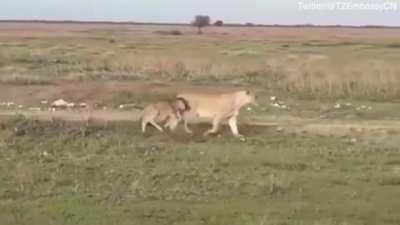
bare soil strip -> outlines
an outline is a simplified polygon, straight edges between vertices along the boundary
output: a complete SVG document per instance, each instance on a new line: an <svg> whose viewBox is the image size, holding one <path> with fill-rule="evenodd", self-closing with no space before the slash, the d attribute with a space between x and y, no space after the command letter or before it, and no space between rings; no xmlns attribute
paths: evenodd
<svg viewBox="0 0 400 225"><path fill-rule="evenodd" d="M382 120L364 120L360 121L348 120L307 119L285 116L261 116L263 117L245 118L244 117L241 123L252 126L264 126L275 127L280 130L292 133L299 133L306 132L327 135L345 135L351 133L391 132L400 133L400 121ZM57 119L68 121L85 121L89 120L110 122L125 121L129 121L134 122L140 119L140 110L128 111L105 110L89 111L74 111L70 110L56 111L29 111L19 110L17 111L0 111L0 116L9 116L22 115L27 118L47 121ZM193 123L203 122L205 121L193 121Z"/></svg>

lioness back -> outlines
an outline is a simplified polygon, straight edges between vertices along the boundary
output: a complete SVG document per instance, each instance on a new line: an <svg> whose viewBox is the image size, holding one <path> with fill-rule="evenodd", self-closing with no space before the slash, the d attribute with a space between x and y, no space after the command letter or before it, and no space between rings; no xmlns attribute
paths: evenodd
<svg viewBox="0 0 400 225"><path fill-rule="evenodd" d="M188 93L184 93L177 96L184 98L190 103L191 111L196 113L198 117L209 118L214 116L217 114L229 113L234 107L234 94L228 93L230 94L210 94Z"/></svg>

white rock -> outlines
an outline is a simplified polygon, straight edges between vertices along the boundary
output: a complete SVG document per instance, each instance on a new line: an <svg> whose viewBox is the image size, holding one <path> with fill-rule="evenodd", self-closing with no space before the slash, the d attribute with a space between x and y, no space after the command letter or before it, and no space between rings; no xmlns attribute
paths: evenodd
<svg viewBox="0 0 400 225"><path fill-rule="evenodd" d="M51 104L51 106L56 107L64 107L68 106L68 102L66 102L66 101L62 99L59 99L55 101Z"/></svg>
<svg viewBox="0 0 400 225"><path fill-rule="evenodd" d="M362 133L364 129L362 128L356 128L355 131L359 133Z"/></svg>
<svg viewBox="0 0 400 225"><path fill-rule="evenodd" d="M71 108L75 107L75 103L67 103L67 107Z"/></svg>
<svg viewBox="0 0 400 225"><path fill-rule="evenodd" d="M119 108L122 109L126 106L123 105L120 105Z"/></svg>
<svg viewBox="0 0 400 225"><path fill-rule="evenodd" d="M41 104L45 105L49 103L48 102L47 100L43 100L42 99Z"/></svg>
<svg viewBox="0 0 400 225"><path fill-rule="evenodd" d="M87 107L87 103L80 103L79 106L83 108L86 108Z"/></svg>
<svg viewBox="0 0 400 225"><path fill-rule="evenodd" d="M336 109L340 109L341 108L341 104L337 103L334 107Z"/></svg>
<svg viewBox="0 0 400 225"><path fill-rule="evenodd" d="M251 107L247 107L247 111L251 111L253 109Z"/></svg>
<svg viewBox="0 0 400 225"><path fill-rule="evenodd" d="M276 99L276 96L271 96L270 99L272 101L276 101L277 97Z"/></svg>
<svg viewBox="0 0 400 225"><path fill-rule="evenodd" d="M18 109L19 107L20 109L23 108L23 105L18 105Z"/></svg>

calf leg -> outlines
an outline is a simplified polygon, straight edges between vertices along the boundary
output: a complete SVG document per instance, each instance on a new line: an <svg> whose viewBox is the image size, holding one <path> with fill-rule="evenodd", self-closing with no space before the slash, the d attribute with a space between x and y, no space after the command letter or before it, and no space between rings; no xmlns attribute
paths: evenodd
<svg viewBox="0 0 400 225"><path fill-rule="evenodd" d="M184 128L186 133L192 134L193 132L188 126L188 121L187 123L188 119L189 113L186 112L182 114L182 118L184 123Z"/></svg>
<svg viewBox="0 0 400 225"><path fill-rule="evenodd" d="M150 125L151 124L161 132L163 132L163 128L158 125L158 124L153 121L149 121Z"/></svg>
<svg viewBox="0 0 400 225"><path fill-rule="evenodd" d="M144 120L142 120L142 124L141 125L142 129L142 133L145 133L147 124L148 122Z"/></svg>
<svg viewBox="0 0 400 225"><path fill-rule="evenodd" d="M184 128L187 133L192 134L193 132L188 126L187 120L185 118L184 120Z"/></svg>
<svg viewBox="0 0 400 225"><path fill-rule="evenodd" d="M173 132L175 131L177 126L179 122L180 121L175 118L169 118L167 122L164 126L164 128L168 128L171 129L169 130Z"/></svg>

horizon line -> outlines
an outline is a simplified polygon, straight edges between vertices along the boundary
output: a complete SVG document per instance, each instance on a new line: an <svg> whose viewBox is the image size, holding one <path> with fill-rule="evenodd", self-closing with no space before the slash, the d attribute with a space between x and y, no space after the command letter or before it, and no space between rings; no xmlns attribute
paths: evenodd
<svg viewBox="0 0 400 225"><path fill-rule="evenodd" d="M57 20L49 19L51 20L43 19L0 19L0 23L47 23L51 24L58 23L88 24L96 24L133 25L168 25L183 26L187 26L191 25L190 23L176 22L148 22L126 21L121 21L99 20ZM353 25L331 24L316 24L312 23L294 24L268 24L258 23L246 22L244 23L224 23L223 26L230 27L298 27L333 28L395 28L400 28L400 26L386 25L369 24L363 25ZM211 26L215 25L212 22L210 25Z"/></svg>

